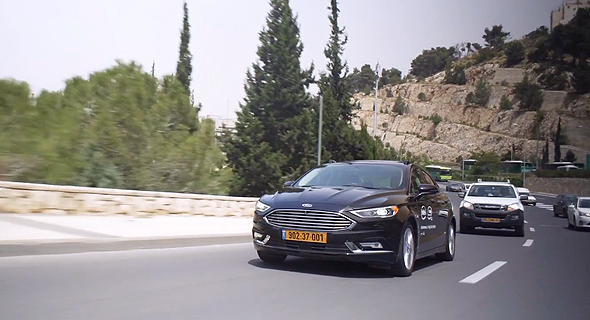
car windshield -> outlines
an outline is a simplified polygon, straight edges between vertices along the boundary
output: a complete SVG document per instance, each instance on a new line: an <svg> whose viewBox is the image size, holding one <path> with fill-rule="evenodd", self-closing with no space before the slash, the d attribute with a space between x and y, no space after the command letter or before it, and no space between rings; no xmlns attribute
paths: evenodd
<svg viewBox="0 0 590 320"><path fill-rule="evenodd" d="M474 185L469 188L468 196L481 197L491 197L512 198L517 198L513 188L509 186L495 185Z"/></svg>
<svg viewBox="0 0 590 320"><path fill-rule="evenodd" d="M295 187L302 187L323 186L332 187L359 187L375 189L385 189L398 190L405 189L407 182L407 178L402 167L392 165L380 164L335 164L316 168L303 176L296 182Z"/></svg>
<svg viewBox="0 0 590 320"><path fill-rule="evenodd" d="M578 207L581 208L590 208L590 199L581 199L579 202Z"/></svg>

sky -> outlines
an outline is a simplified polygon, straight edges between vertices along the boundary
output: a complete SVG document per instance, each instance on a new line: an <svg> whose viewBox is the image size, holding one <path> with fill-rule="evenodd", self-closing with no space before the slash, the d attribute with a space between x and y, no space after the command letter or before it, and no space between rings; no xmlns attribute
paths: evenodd
<svg viewBox="0 0 590 320"><path fill-rule="evenodd" d="M182 25L182 0L0 0L0 78L9 78L28 82L35 94L43 90L62 90L66 80L76 76L87 78L90 73L114 66L117 60L138 62L148 73L155 62L155 72L158 77L175 72ZM561 5L562 0L339 0L340 25L345 27L348 39L343 56L351 69L369 63L373 68L378 61L383 68L397 67L405 74L409 71L411 61L425 49L440 46L449 47L461 42L477 42L483 45L483 29L501 23L515 40L543 25L548 26L550 13ZM193 55L192 87L196 101L203 104L200 116L234 117L244 97L244 84L246 72L256 60L259 32L263 29L270 6L268 0L187 0L191 30L190 50ZM313 63L317 73L325 70L327 62L323 52L329 37L329 0L291 0L290 4L297 16L304 48L301 59L302 67L307 68Z"/></svg>

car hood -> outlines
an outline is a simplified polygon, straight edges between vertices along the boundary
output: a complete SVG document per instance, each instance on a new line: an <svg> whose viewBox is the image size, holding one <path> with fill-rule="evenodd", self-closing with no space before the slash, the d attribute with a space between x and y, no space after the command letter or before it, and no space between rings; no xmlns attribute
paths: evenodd
<svg viewBox="0 0 590 320"><path fill-rule="evenodd" d="M519 199L515 198L511 198L489 197L475 197L469 196L471 197L465 197L464 200L475 204L490 204L509 205L515 203L519 203Z"/></svg>
<svg viewBox="0 0 590 320"><path fill-rule="evenodd" d="M578 211L582 213L590 213L590 208L578 208Z"/></svg>
<svg viewBox="0 0 590 320"><path fill-rule="evenodd" d="M338 211L347 208L365 208L382 206L400 202L397 198L407 197L404 190L389 190L371 189L359 187L307 187L303 188L287 188L272 195L265 195L259 200L275 209L282 208L316 210L331 210Z"/></svg>

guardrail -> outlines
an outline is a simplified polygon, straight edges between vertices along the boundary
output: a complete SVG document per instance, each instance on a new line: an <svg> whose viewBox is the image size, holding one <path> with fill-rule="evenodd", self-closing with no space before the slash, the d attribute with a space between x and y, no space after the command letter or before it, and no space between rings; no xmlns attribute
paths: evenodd
<svg viewBox="0 0 590 320"><path fill-rule="evenodd" d="M98 215L125 214L137 216L146 216L162 214L187 214L211 216L230 216L251 217L254 211L255 203L258 198L220 196L197 194L162 192L128 190L52 185L0 181L0 213L36 213L59 214L87 214Z"/></svg>

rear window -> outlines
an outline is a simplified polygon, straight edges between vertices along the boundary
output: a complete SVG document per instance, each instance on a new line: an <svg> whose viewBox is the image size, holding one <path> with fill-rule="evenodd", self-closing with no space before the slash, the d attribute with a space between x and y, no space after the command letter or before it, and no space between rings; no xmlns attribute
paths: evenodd
<svg viewBox="0 0 590 320"><path fill-rule="evenodd" d="M479 197L490 197L511 198L517 198L513 188L511 186L493 185L472 185L469 189L468 196Z"/></svg>

